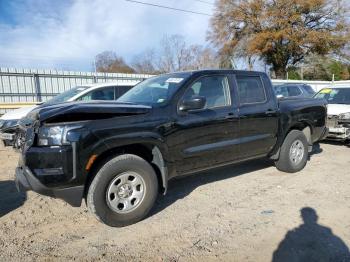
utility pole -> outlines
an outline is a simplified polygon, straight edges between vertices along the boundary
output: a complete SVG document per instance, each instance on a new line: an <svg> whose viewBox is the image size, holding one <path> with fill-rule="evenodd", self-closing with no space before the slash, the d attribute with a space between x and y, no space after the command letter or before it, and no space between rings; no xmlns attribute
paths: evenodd
<svg viewBox="0 0 350 262"><path fill-rule="evenodd" d="M303 80L304 75L303 77L304 72L302 64L301 67L301 80Z"/></svg>
<svg viewBox="0 0 350 262"><path fill-rule="evenodd" d="M94 67L95 73L97 73L96 60L96 56L94 59L93 65L94 63Z"/></svg>
<svg viewBox="0 0 350 262"><path fill-rule="evenodd" d="M93 60L95 75L94 73L93 82L96 83L97 83L97 72L96 61L96 57L94 57L94 62Z"/></svg>

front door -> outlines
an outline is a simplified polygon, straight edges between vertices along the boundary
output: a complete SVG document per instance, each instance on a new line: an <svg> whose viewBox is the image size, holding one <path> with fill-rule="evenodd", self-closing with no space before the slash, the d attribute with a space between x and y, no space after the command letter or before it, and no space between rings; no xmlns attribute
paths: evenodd
<svg viewBox="0 0 350 262"><path fill-rule="evenodd" d="M204 109L185 112L177 112L174 133L168 137L167 141L169 149L174 157L176 168L178 173L187 173L199 170L229 162L238 157L238 143L239 121L235 107L231 98L230 75L210 75L201 77L188 86L180 101L193 96L201 96L206 98L206 104Z"/></svg>

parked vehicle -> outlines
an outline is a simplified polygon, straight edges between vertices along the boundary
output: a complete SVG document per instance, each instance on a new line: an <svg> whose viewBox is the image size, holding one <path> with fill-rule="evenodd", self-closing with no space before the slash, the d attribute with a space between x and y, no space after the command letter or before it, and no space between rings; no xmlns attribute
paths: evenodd
<svg viewBox="0 0 350 262"><path fill-rule="evenodd" d="M77 101L102 100L114 100L118 98L138 83L140 81L121 81L117 82L107 83L102 83L90 85L79 86L75 87L56 96L50 100L41 105L40 104L33 106L23 107L16 110L11 111L3 115L0 119L0 139L3 140L5 146L10 146L14 144L15 138L15 131L18 125L18 120L27 115L31 111L39 106L53 105L65 102Z"/></svg>
<svg viewBox="0 0 350 262"><path fill-rule="evenodd" d="M300 171L306 164L313 143L323 138L326 133L326 102L322 99L288 99L277 101L270 80L265 73L248 71L220 70L203 70L162 75L148 79L137 85L114 102L105 101L70 103L48 106L33 111L20 123L22 138L20 162L16 171L16 184L23 190L33 190L42 194L62 199L74 206L79 206L84 197L90 210L101 221L111 226L123 226L134 223L144 218L153 206L159 191L166 194L169 179L255 158L267 157L274 160L278 170L292 173Z"/></svg>
<svg viewBox="0 0 350 262"><path fill-rule="evenodd" d="M302 84L286 83L287 84L278 85L274 86L275 93L278 98L295 97L303 97L310 98L314 96L316 92L315 92L311 86L306 84Z"/></svg>
<svg viewBox="0 0 350 262"><path fill-rule="evenodd" d="M327 125L329 129L329 133L327 137L329 139L337 140L341 141L345 141L350 139L350 87L337 87L333 88L325 88L319 91L315 96L317 98L322 98L328 101L328 118Z"/></svg>

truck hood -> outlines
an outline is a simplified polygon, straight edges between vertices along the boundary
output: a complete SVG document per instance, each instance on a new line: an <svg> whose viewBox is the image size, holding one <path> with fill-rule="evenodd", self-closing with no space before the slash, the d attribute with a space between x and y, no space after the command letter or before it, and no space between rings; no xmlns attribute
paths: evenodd
<svg viewBox="0 0 350 262"><path fill-rule="evenodd" d="M0 119L3 120L18 120L24 117L31 111L37 107L38 106L24 106L26 107L21 107L21 108L10 111L3 115Z"/></svg>
<svg viewBox="0 0 350 262"><path fill-rule="evenodd" d="M127 103L120 103L113 101L95 101L91 102L76 102L53 105L45 106L39 108L30 114L35 114L35 118L42 122L52 123L71 122L90 120L106 119L119 116L125 116L145 114L149 112L152 107L144 105L131 104Z"/></svg>
<svg viewBox="0 0 350 262"><path fill-rule="evenodd" d="M350 104L328 104L328 115L337 115L350 112Z"/></svg>

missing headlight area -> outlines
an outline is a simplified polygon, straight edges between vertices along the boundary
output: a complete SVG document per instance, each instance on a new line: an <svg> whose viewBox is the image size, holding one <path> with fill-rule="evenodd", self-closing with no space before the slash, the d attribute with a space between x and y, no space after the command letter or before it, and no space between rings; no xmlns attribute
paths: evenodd
<svg viewBox="0 0 350 262"><path fill-rule="evenodd" d="M17 119L15 120L0 120L0 129L1 131L6 130L11 128L15 128L18 124L18 120Z"/></svg>

